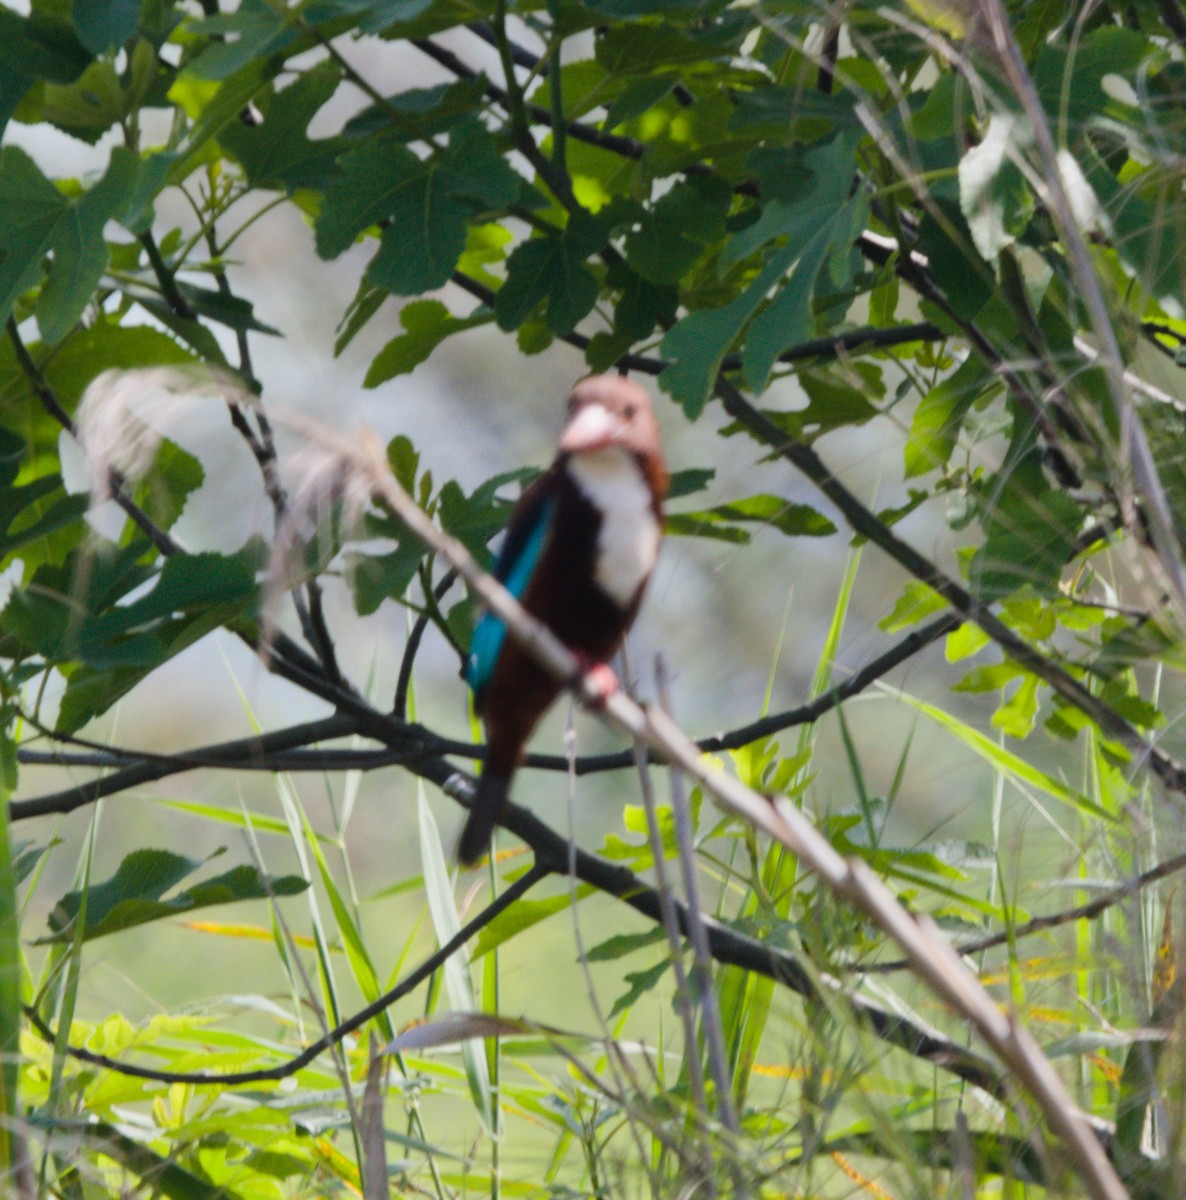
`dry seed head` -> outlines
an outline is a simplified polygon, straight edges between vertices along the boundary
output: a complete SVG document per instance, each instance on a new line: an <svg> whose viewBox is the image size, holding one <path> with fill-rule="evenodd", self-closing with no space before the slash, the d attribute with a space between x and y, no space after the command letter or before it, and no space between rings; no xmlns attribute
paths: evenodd
<svg viewBox="0 0 1186 1200"><path fill-rule="evenodd" d="M114 475L137 481L150 470L164 436L198 403L215 397L239 407L254 404L254 396L231 376L206 368L173 366L104 371L89 384L81 398L75 420L75 431L92 475L92 495L95 505L110 499Z"/></svg>

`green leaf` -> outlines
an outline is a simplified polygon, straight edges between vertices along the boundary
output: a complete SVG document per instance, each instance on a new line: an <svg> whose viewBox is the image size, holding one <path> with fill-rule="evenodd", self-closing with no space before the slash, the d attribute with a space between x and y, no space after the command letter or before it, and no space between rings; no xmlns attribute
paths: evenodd
<svg viewBox="0 0 1186 1200"><path fill-rule="evenodd" d="M293 895L306 889L308 883L296 876L269 877L261 874L254 866L242 865L210 879L195 884L165 900L164 895L205 864L200 860L188 859L166 850L140 849L128 854L109 880L89 886L84 893L70 891L57 902L48 919L52 934L39 942L64 940L73 936L72 925L85 898L86 926L81 937L84 941L204 907L250 899L265 899L273 895Z"/></svg>
<svg viewBox="0 0 1186 1200"><path fill-rule="evenodd" d="M586 264L586 259L605 243L605 233L591 220L578 221L574 218L560 236L547 236L531 239L518 246L508 259L506 281L496 294L494 306L497 323L504 331L516 330L531 314L546 298L545 320L550 331L559 336L569 333L592 308L598 293L597 279Z"/></svg>
<svg viewBox="0 0 1186 1200"><path fill-rule="evenodd" d="M242 0L234 12L220 13L192 23L190 29L201 35L216 35L194 60L190 68L209 80L225 80L242 69L271 57L278 59L298 40L299 29L291 14L285 7L273 5L266 0Z"/></svg>
<svg viewBox="0 0 1186 1200"><path fill-rule="evenodd" d="M610 1021L621 1013L629 1010L647 993L654 989L671 966L671 958L665 957L651 967L638 972L626 972L624 978L630 985L627 990L616 999L609 1013Z"/></svg>
<svg viewBox="0 0 1186 1200"><path fill-rule="evenodd" d="M78 78L92 61L92 55L78 39L70 25L38 6L28 17L19 15L7 6L0 6L0 69L0 75L11 72L19 76L35 76L55 83L68 84ZM0 168L0 179L6 173Z"/></svg>
<svg viewBox="0 0 1186 1200"><path fill-rule="evenodd" d="M76 81L69 84L46 84L43 91L41 116L46 121L72 136L93 145L124 116L126 108L125 95L118 75L111 61L104 59L91 64Z"/></svg>
<svg viewBox="0 0 1186 1200"><path fill-rule="evenodd" d="M757 392L764 390L772 367L782 351L811 337L815 331L812 303L821 273L838 250L844 251L840 261L849 262L849 249L866 220L868 205L863 192L859 194L827 220L802 249L781 289L755 321L749 331L743 353L743 372L748 387ZM829 282L834 286L844 286L848 280L832 278Z"/></svg>
<svg viewBox="0 0 1186 1200"><path fill-rule="evenodd" d="M237 332L253 331L280 337L280 331L260 321L255 317L253 304L245 298L213 289L201 288L184 281L177 281L178 290L196 315L226 326Z"/></svg>
<svg viewBox="0 0 1186 1200"><path fill-rule="evenodd" d="M409 373L428 358L440 343L453 334L484 325L493 320L493 313L481 312L466 318L455 317L442 302L435 300L420 300L405 305L400 313L400 322L406 332L389 341L372 361L364 380L364 387L373 388L398 375Z"/></svg>
<svg viewBox="0 0 1186 1200"><path fill-rule="evenodd" d="M964 155L959 164L960 204L977 250L988 260L994 262L1002 249L1014 243L1027 226L1034 209L1033 198L1015 159L1023 156L1025 147L1019 134L1023 124L1021 119L1006 115L994 115L990 120L981 142Z"/></svg>
<svg viewBox="0 0 1186 1200"><path fill-rule="evenodd" d="M475 122L467 122L453 130L448 151L423 160L391 139L375 139L340 160L342 175L328 190L316 227L317 248L322 257L333 258L343 252L362 231L379 222L385 223L379 250L368 268L368 278L395 294L415 295L447 283L466 244L467 224L481 214L512 202L522 182L497 153L492 138Z"/></svg>
<svg viewBox="0 0 1186 1200"><path fill-rule="evenodd" d="M519 900L483 929L471 953L471 959L476 960L522 933L556 914L570 909L575 901L567 891L543 900ZM575 890L576 901L594 893L595 889L590 884L579 884Z"/></svg>
<svg viewBox="0 0 1186 1200"><path fill-rule="evenodd" d="M72 0L71 6L73 23L81 41L91 52L97 55L120 48L136 29L139 20L140 0Z"/></svg>
<svg viewBox="0 0 1186 1200"><path fill-rule="evenodd" d="M348 561L356 611L365 616L375 612L385 599L400 599L416 576L417 569L427 552L426 548L413 537L401 538L397 549L385 555L351 555Z"/></svg>
<svg viewBox="0 0 1186 1200"><path fill-rule="evenodd" d="M5 565L14 552L44 538L67 525L80 521L89 506L89 497L82 495L70 496L64 492L60 476L53 474L40 476L20 486L14 484L29 453L25 440L7 430L0 428L0 566Z"/></svg>
<svg viewBox="0 0 1186 1200"><path fill-rule="evenodd" d="M656 284L676 284L711 246L725 235L725 221L731 205L732 191L726 182L714 176L693 176L682 181L661 197L638 230L627 237L625 247L626 260L642 278ZM639 336L648 335L652 326Z"/></svg>
<svg viewBox="0 0 1186 1200"><path fill-rule="evenodd" d="M680 471L673 472L670 478L667 494L667 500L678 499L704 489L712 481L716 473L715 469L709 468L688 468Z"/></svg>
<svg viewBox="0 0 1186 1200"><path fill-rule="evenodd" d="M509 503L498 498L496 494L506 484L531 478L537 473L528 468L501 473L488 480L468 495L453 481L446 483L440 491L439 517L443 528L464 543L471 553L481 561L487 556L486 546L490 539L503 528L510 511Z"/></svg>
<svg viewBox="0 0 1186 1200"><path fill-rule="evenodd" d="M1154 175L1147 190L1131 181L1119 179L1099 157L1089 150L1084 155L1084 168L1090 189L1106 213L1114 238L1117 256L1126 273L1134 277L1171 312L1180 312L1183 296L1186 292L1186 266L1179 245L1178 215L1172 207L1172 193L1168 181Z"/></svg>
<svg viewBox="0 0 1186 1200"><path fill-rule="evenodd" d="M663 530L666 537L699 537L741 545L748 544L752 539L749 532L736 526L711 519L704 519L698 514L665 514Z"/></svg>
<svg viewBox="0 0 1186 1200"><path fill-rule="evenodd" d="M626 121L643 113L659 102L675 85L675 80L669 74L631 79L608 107L604 124L605 129L612 130Z"/></svg>
<svg viewBox="0 0 1186 1200"><path fill-rule="evenodd" d="M447 130L463 118L479 111L488 81L483 73L471 79L460 79L450 83L411 89L386 98L383 102L370 105L347 122L343 132L348 139L375 134L395 134L405 141L427 138Z"/></svg>
<svg viewBox="0 0 1186 1200"><path fill-rule="evenodd" d="M997 600L1028 584L1040 594L1055 594L1063 568L1073 556L1084 515L1079 503L1065 491L1051 489L1045 480L1039 452L1033 451L1002 473L988 493L993 503L983 518L987 539L973 559L969 579L982 601Z"/></svg>
<svg viewBox="0 0 1186 1200"><path fill-rule="evenodd" d="M103 234L106 223L124 211L138 173L139 159L133 150L117 146L112 152L107 171L99 182L61 215L54 232L54 263L37 303L37 320L44 341L51 345L62 339L80 318L107 266L109 253Z"/></svg>
<svg viewBox="0 0 1186 1200"><path fill-rule="evenodd" d="M38 281L42 259L50 248L60 219L69 206L69 201L48 180L25 151L15 146L0 147L0 228L5 232L0 248L0 322L7 320L17 296ZM3 21L0 19L0 45L3 41Z"/></svg>
<svg viewBox="0 0 1186 1200"><path fill-rule="evenodd" d="M585 957L591 962L615 960L640 949L652 946L666 938L666 933L661 927L657 926L642 933L615 935L589 948Z"/></svg>
<svg viewBox="0 0 1186 1200"><path fill-rule="evenodd" d="M878 628L884 632L896 632L919 623L929 616L945 608L947 603L940 594L920 581L911 581L907 585L890 614L878 622Z"/></svg>
<svg viewBox="0 0 1186 1200"><path fill-rule="evenodd" d="M1151 45L1145 34L1137 30L1104 25L1088 32L1069 47L1065 44L1044 44L1038 54L1033 70L1033 79L1047 112L1060 114L1060 119L1078 128L1106 111L1114 104L1104 88L1104 80L1110 75L1130 78L1150 56Z"/></svg>
<svg viewBox="0 0 1186 1200"><path fill-rule="evenodd" d="M919 248L927 257L930 272L958 317L968 320L974 318L992 297L996 284L992 270L970 241L961 233L962 217L954 204L937 196L929 206L918 228Z"/></svg>
<svg viewBox="0 0 1186 1200"><path fill-rule="evenodd" d="M199 459L168 439L163 439L158 449L152 470L134 488L132 498L156 526L165 530L171 529L183 512L188 499L205 481L205 471Z"/></svg>
<svg viewBox="0 0 1186 1200"><path fill-rule="evenodd" d="M245 169L250 183L258 187L283 187L291 191L300 188L324 190L332 184L339 172L335 161L351 143L345 136L311 140L306 132L312 119L333 96L341 80L341 70L332 60L321 63L299 75L290 86L257 101L264 120L255 126L237 122L229 123L219 137L220 144L238 159Z"/></svg>
<svg viewBox="0 0 1186 1200"><path fill-rule="evenodd" d="M685 514L673 514L668 523L668 533L707 532L709 537L717 535L698 526L727 526L739 523L751 523L770 527L790 536L823 537L836 532L834 523L807 505L790 503L774 495L760 494L707 509ZM686 522L696 523L695 530L684 527Z"/></svg>
<svg viewBox="0 0 1186 1200"><path fill-rule="evenodd" d="M702 413L727 352L785 274L795 268L784 297L776 297L771 306L776 315L764 318L752 348L746 345L746 381L764 378L779 351L799 338L810 323L810 302L816 278L834 248L834 240L850 228L864 202L861 197L848 198L857 136L847 134L805 156L802 167L807 182L791 200L776 199L766 203L758 221L730 238L721 261L738 261L774 242L761 270L738 297L719 308L690 312L665 335L660 349L673 363L660 376L660 387L682 404L690 420Z"/></svg>
<svg viewBox="0 0 1186 1200"><path fill-rule="evenodd" d="M1020 685L1009 700L997 709L992 718L993 726L1002 730L1006 735L1018 739L1025 739L1033 729L1039 709L1038 690L1040 681L1037 676L1026 673L1022 678Z"/></svg>
<svg viewBox="0 0 1186 1200"><path fill-rule="evenodd" d="M946 466L954 449L964 419L973 404L988 386L995 384L996 380L978 355L970 355L956 371L939 382L921 400L915 412L904 451L906 477L911 478Z"/></svg>
<svg viewBox="0 0 1186 1200"><path fill-rule="evenodd" d="M653 284L622 264L614 263L608 273L608 284L621 289L614 313L614 333L629 345L649 337L658 324L667 328L675 319L679 302L677 288Z"/></svg>
<svg viewBox="0 0 1186 1200"><path fill-rule="evenodd" d="M627 20L608 25L597 41L595 51L596 59L610 76L619 77L633 73L651 74L657 66L701 65L732 51L735 29L727 20L717 24L706 23L701 29L683 31L667 23L647 23L639 21ZM650 5L629 4L629 8L649 14L653 11Z"/></svg>

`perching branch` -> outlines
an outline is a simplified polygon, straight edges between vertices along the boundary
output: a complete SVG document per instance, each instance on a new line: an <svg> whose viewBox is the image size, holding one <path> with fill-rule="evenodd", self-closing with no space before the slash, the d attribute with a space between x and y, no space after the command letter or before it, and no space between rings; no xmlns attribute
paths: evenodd
<svg viewBox="0 0 1186 1200"><path fill-rule="evenodd" d="M486 747L443 739L424 726L392 724L390 737L403 733L402 746L368 750L327 748L308 749L316 743L363 732L358 722L342 712L336 716L263 735L169 754L151 754L138 750L90 746L84 754L18 748L18 760L27 764L119 768L112 775L39 797L10 803L10 819L16 821L56 813L68 813L104 797L193 769L275 771L377 770L431 754L483 759ZM736 749L762 738L814 721L861 692L898 665L959 626L960 620L950 613L913 632L843 682L807 704L769 716L726 733L697 740L697 747L706 754ZM580 756L570 765L579 776L632 767L632 751ZM422 613L412 630L401 667L392 717L400 720L416 644L412 640L428 621ZM526 767L562 772L570 767L563 756L533 753L525 758Z"/></svg>

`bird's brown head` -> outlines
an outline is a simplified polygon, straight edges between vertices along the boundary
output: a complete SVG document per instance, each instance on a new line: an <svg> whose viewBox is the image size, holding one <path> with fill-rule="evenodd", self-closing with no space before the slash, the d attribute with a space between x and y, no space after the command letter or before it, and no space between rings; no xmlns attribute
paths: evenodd
<svg viewBox="0 0 1186 1200"><path fill-rule="evenodd" d="M617 447L637 456L659 501L665 495L668 480L662 450L659 430L648 393L635 382L617 375L600 375L583 379L575 385L568 399L568 420L559 442L560 452L567 454L585 454Z"/></svg>

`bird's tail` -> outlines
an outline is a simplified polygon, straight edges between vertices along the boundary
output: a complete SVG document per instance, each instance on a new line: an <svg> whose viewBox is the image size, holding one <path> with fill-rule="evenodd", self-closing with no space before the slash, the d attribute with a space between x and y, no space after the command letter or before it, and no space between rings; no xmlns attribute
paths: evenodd
<svg viewBox="0 0 1186 1200"><path fill-rule="evenodd" d="M492 833L501 816L507 800L510 778L485 769L479 778L470 811L459 842L458 857L462 866L471 866L488 850Z"/></svg>

